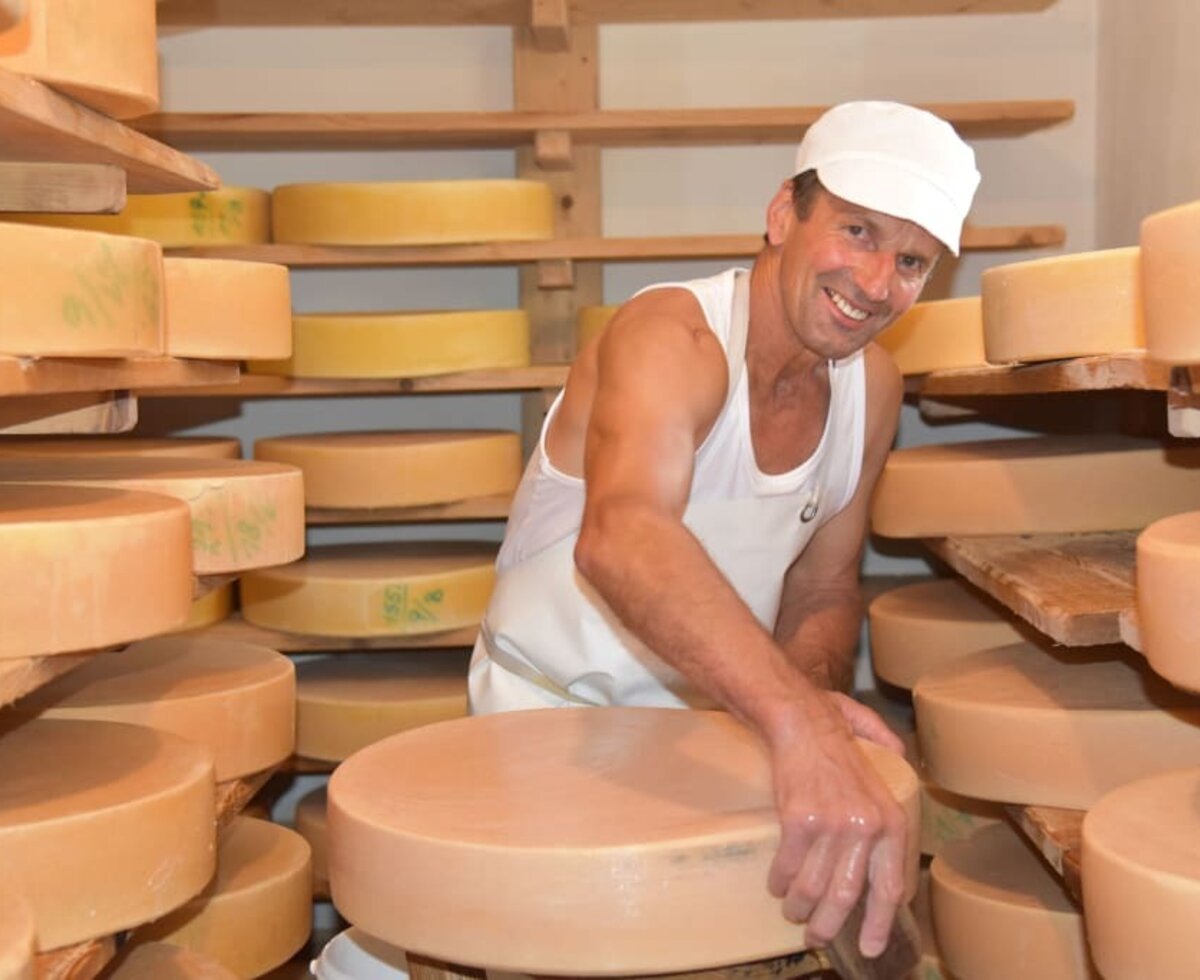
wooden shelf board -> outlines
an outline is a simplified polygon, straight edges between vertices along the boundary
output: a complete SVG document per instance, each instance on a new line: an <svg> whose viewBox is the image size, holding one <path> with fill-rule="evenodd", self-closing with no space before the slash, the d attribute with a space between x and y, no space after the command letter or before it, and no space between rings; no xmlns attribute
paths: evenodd
<svg viewBox="0 0 1200 980"><path fill-rule="evenodd" d="M341 525L492 520L507 520L512 495L496 495L438 504L404 507L358 508L306 508L306 525Z"/></svg>
<svg viewBox="0 0 1200 980"><path fill-rule="evenodd" d="M276 766L250 775L216 783L216 821L218 835L225 830L258 793L280 767Z"/></svg>
<svg viewBox="0 0 1200 980"><path fill-rule="evenodd" d="M1121 642L1120 614L1134 605L1134 560L1137 531L1068 535L1003 536L927 539L925 544L937 556L965 578L1057 642L1071 647Z"/></svg>
<svg viewBox="0 0 1200 980"><path fill-rule="evenodd" d="M1008 395L1122 389L1165 391L1170 387L1172 368L1147 359L1143 351L1108 355L1101 355L1038 363L940 371L926 375L918 387L921 397L948 397Z"/></svg>
<svg viewBox="0 0 1200 980"><path fill-rule="evenodd" d="M221 588L237 580L239 573L224 573L222 574L193 575L193 601L200 599Z"/></svg>
<svg viewBox="0 0 1200 980"><path fill-rule="evenodd" d="M1061 879L1068 893L1077 903L1082 904L1082 895L1080 875L1081 855L1081 832L1085 812L1044 806L1013 806L1006 807L1009 817L1030 840Z"/></svg>
<svg viewBox="0 0 1200 980"><path fill-rule="evenodd" d="M235 383L241 374L238 362L208 361L162 357L130 358L30 358L0 355L0 396L19 396L108 391L125 391L164 386L179 387Z"/></svg>
<svg viewBox="0 0 1200 980"><path fill-rule="evenodd" d="M0 660L0 709L85 663L103 651L92 651L87 653L38 656L9 660Z"/></svg>
<svg viewBox="0 0 1200 980"><path fill-rule="evenodd" d="M7 435L111 434L130 432L138 421L137 397L126 392L83 391L58 394L6 397L0 397L0 437Z"/></svg>
<svg viewBox="0 0 1200 980"><path fill-rule="evenodd" d="M248 623L237 612L223 621L196 631L191 635L217 639L255 643L286 653L455 648L473 647L478 630L474 627L415 636L345 637L322 637L289 633L261 628Z"/></svg>
<svg viewBox="0 0 1200 980"><path fill-rule="evenodd" d="M114 959L117 950L115 937L109 936L37 954L34 963L34 976L39 980L92 980L100 975L106 966Z"/></svg>
<svg viewBox="0 0 1200 980"><path fill-rule="evenodd" d="M3 157L9 161L112 164L124 169L129 193L184 192L218 187L220 179L211 168L122 124L61 95L37 81L0 68L0 131L4 136Z"/></svg>

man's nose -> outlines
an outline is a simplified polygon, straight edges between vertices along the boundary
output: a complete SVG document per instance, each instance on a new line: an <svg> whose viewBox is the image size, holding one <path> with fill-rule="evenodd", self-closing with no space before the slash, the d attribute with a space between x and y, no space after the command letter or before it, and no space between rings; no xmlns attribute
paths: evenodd
<svg viewBox="0 0 1200 980"><path fill-rule="evenodd" d="M856 270L856 282L866 298L875 303L886 302L889 297L893 264L893 257L887 251L881 250L864 254Z"/></svg>

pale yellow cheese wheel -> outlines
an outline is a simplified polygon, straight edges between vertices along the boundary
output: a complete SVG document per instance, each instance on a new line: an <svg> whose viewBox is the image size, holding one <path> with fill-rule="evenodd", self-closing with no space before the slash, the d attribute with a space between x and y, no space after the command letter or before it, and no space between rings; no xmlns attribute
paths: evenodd
<svg viewBox="0 0 1200 980"><path fill-rule="evenodd" d="M192 564L197 575L226 573L294 561L304 552L304 510L302 474L294 467L248 460L218 460L154 457L95 456L88 458L0 458L0 485L52 483L146 491L179 499L188 505L191 517Z"/></svg>
<svg viewBox="0 0 1200 980"><path fill-rule="evenodd" d="M169 732L204 746L212 757L217 781L226 781L256 773L280 764L291 755L295 742L296 672L290 659L261 645L191 636L171 636L141 641L122 650L93 657L89 662L25 697L15 708L23 715L37 714L43 717L127 722Z"/></svg>
<svg viewBox="0 0 1200 980"><path fill-rule="evenodd" d="M922 446L893 451L888 458L872 500L871 527L885 537L926 537L1084 532L1142 528L1160 517L1193 509L1200 498L1200 446L1186 444L1169 446L1153 440L1098 434L1082 436L1050 436Z"/></svg>
<svg viewBox="0 0 1200 980"><path fill-rule="evenodd" d="M1103 794L1125 782L1200 759L1200 701L1176 690L1141 666L1124 647L1097 647L1071 650L1023 643L974 654L925 674L913 691L923 761L937 784L962 795L1001 802L1087 809Z"/></svg>
<svg viewBox="0 0 1200 980"><path fill-rule="evenodd" d="M1095 803L1083 822L1081 874L1085 915L1092 954L1105 979L1118 980L1152 977L1156 980L1193 980L1200 957L1200 847L1200 769L1190 767L1126 784Z"/></svg>
<svg viewBox="0 0 1200 980"><path fill-rule="evenodd" d="M246 366L249 373L318 378L384 378L417 377L469 370L518 367L530 364L530 328L528 314L522 310L489 310L481 311L318 314L297 315L293 319L293 354L287 361L252 361Z"/></svg>
<svg viewBox="0 0 1200 980"><path fill-rule="evenodd" d="M295 184L276 187L272 196L273 240L280 243L331 245L395 245L440 244L549 239L554 231L554 197L549 185L536 180L464 180Z"/></svg>
<svg viewBox="0 0 1200 980"><path fill-rule="evenodd" d="M56 228L0 223L0 264L7 284L4 302L0 306L0 354L39 356L125 356L162 354L164 348L162 259L159 245L143 240Z"/></svg>
<svg viewBox="0 0 1200 980"><path fill-rule="evenodd" d="M355 752L386 737L421 726L465 716L467 712L467 690L466 681L469 651L450 650L410 651L396 653L340 654L300 664L297 671L296 754L301 757L334 762L346 759Z"/></svg>
<svg viewBox="0 0 1200 980"><path fill-rule="evenodd" d="M292 351L292 329L290 284L288 267L268 263L217 259L167 257L164 261L166 305L166 353L176 357L239 360L288 358Z"/></svg>
<svg viewBox="0 0 1200 980"><path fill-rule="evenodd" d="M576 313L576 349L581 350L593 340L601 335L615 313L619 309L619 305L595 305L581 307Z"/></svg>
<svg viewBox="0 0 1200 980"><path fill-rule="evenodd" d="M476 625L481 620L494 583L495 544L476 542L402 543L318 546L310 549L305 559L286 566L247 572L239 582L243 617L254 625L301 634L342 637L420 635Z"/></svg>
<svg viewBox="0 0 1200 980"><path fill-rule="evenodd" d="M185 621L192 602L191 516L187 505L159 494L101 488L40 485L0 486L0 623L0 660L91 649L132 641L171 629Z"/></svg>
<svg viewBox="0 0 1200 980"><path fill-rule="evenodd" d="M308 842L311 852L314 896L320 898L329 896L328 860L327 787L322 785L307 793L297 802L294 814L294 829Z"/></svg>
<svg viewBox="0 0 1200 980"><path fill-rule="evenodd" d="M303 838L290 829L258 819L238 817L221 836L216 877L202 893L171 914L136 931L133 942L160 941L180 945L214 959L239 977L257 977L286 961L307 942L311 929L312 893L309 847Z"/></svg>
<svg viewBox="0 0 1200 980"><path fill-rule="evenodd" d="M339 766L329 782L329 866L334 902L344 917L368 933L407 950L459 962L521 972L592 976L671 972L758 960L804 948L804 926L787 921L765 886L779 836L767 752L756 737L725 712L639 708L516 711L473 717L412 730L367 747ZM861 747L916 829L917 777L900 756L862 742ZM910 898L916 889L916 832L912 832L907 865Z"/></svg>
<svg viewBox="0 0 1200 980"><path fill-rule="evenodd" d="M908 376L938 371L978 367L987 364L984 352L981 300L978 296L918 303L878 336L877 342L891 354L902 374Z"/></svg>
<svg viewBox="0 0 1200 980"><path fill-rule="evenodd" d="M1098 977L1088 958L1083 915L1037 854L1011 827L1004 823L979 830L968 839L949 844L931 864L931 892L933 923L942 960L954 976L982 980L1087 980Z"/></svg>
<svg viewBox="0 0 1200 980"><path fill-rule="evenodd" d="M147 942L125 948L104 974L105 980L237 980L237 976L222 965L208 957L185 948L167 943Z"/></svg>
<svg viewBox="0 0 1200 980"><path fill-rule="evenodd" d="M35 926L32 911L27 903L21 896L7 888L0 888L0 980L34 980Z"/></svg>
<svg viewBox="0 0 1200 980"><path fill-rule="evenodd" d="M940 956L932 923L930 871L926 866L921 868L917 893L910 905L920 933L922 957L918 965L906 980L952 980Z"/></svg>
<svg viewBox="0 0 1200 980"><path fill-rule="evenodd" d="M183 904L204 887L214 869L215 797L211 756L202 746L150 728L110 722L37 720L4 723L0 743L0 859L5 885L21 892L34 911L38 950L52 949L111 934L155 918Z"/></svg>
<svg viewBox="0 0 1200 980"><path fill-rule="evenodd" d="M24 436L20 437L7 437L0 441L0 456L82 456L115 455L177 457L189 457L213 459L238 459L241 454L240 442L237 438L221 437L180 436L162 438L117 436L47 437Z"/></svg>
<svg viewBox="0 0 1200 980"><path fill-rule="evenodd" d="M1145 349L1146 340L1139 281L1139 248L1131 247L1068 255L996 266L983 271L981 282L984 346L989 363L1011 363L1113 353Z"/></svg>
<svg viewBox="0 0 1200 980"><path fill-rule="evenodd" d="M1141 651L1156 672L1178 686L1200 692L1200 511L1190 511L1155 521L1138 536L1136 548L1136 595Z"/></svg>
<svg viewBox="0 0 1200 980"><path fill-rule="evenodd" d="M298 467L303 474L306 504L311 507L348 508L401 507L452 502L470 498L513 493L520 479L522 464L520 438L517 433L480 430L365 432L286 436L257 440L254 451L255 458Z"/></svg>
<svg viewBox="0 0 1200 980"><path fill-rule="evenodd" d="M181 632L199 629L225 620L232 613L234 604L234 592L233 583L227 583L217 588L213 589L194 601L186 621L172 632Z"/></svg>
<svg viewBox="0 0 1200 980"><path fill-rule="evenodd" d="M878 595L868 606L871 663L877 676L892 685L909 691L925 671L966 654L1015 642L1023 636L1011 618L979 592L955 577L907 584Z"/></svg>
<svg viewBox="0 0 1200 980"><path fill-rule="evenodd" d="M1141 286L1144 311L1147 353L1150 358L1170 364L1200 364L1200 310L1189 298L1194 288L1196 271L1200 266L1200 200L1149 215L1142 222L1140 232L1141 262Z"/></svg>
<svg viewBox="0 0 1200 980"><path fill-rule="evenodd" d="M159 104L156 0L27 0L27 15L6 31L0 31L0 69L31 76L114 118L128 118L154 111Z"/></svg>

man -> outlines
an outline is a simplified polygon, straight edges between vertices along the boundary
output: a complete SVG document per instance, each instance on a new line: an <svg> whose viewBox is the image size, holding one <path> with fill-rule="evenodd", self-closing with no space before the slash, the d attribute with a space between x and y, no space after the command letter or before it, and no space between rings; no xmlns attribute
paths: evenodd
<svg viewBox="0 0 1200 980"><path fill-rule="evenodd" d="M571 705L721 706L759 733L770 752L782 837L767 884L816 945L833 937L865 888L868 895L859 946L868 957L882 952L902 892L906 829L901 812L854 743L855 734L899 751L899 742L876 715L847 697L861 617L858 577L871 492L894 437L903 385L889 356L870 341L915 302L943 248L957 254L961 227L979 179L972 152L945 122L917 109L893 103L859 102L832 108L810 128L798 150L795 178L784 182L768 206L765 244L750 270L644 290L620 308L598 343L581 352L547 422L517 496L498 563L499 577L471 666L471 708L477 712Z"/></svg>

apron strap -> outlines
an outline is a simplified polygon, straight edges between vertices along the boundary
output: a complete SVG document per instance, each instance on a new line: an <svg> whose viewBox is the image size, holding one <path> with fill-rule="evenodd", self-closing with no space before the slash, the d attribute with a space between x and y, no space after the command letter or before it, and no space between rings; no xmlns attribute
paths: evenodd
<svg viewBox="0 0 1200 980"><path fill-rule="evenodd" d="M480 625L480 637L487 656L495 665L563 701L580 706L595 707L596 703L580 697L555 682L532 666L508 652L496 640L485 619Z"/></svg>
<svg viewBox="0 0 1200 980"><path fill-rule="evenodd" d="M727 401L732 398L745 366L745 354L749 324L750 288L751 271L739 269L735 273L730 329L726 352L728 364L729 378Z"/></svg>

